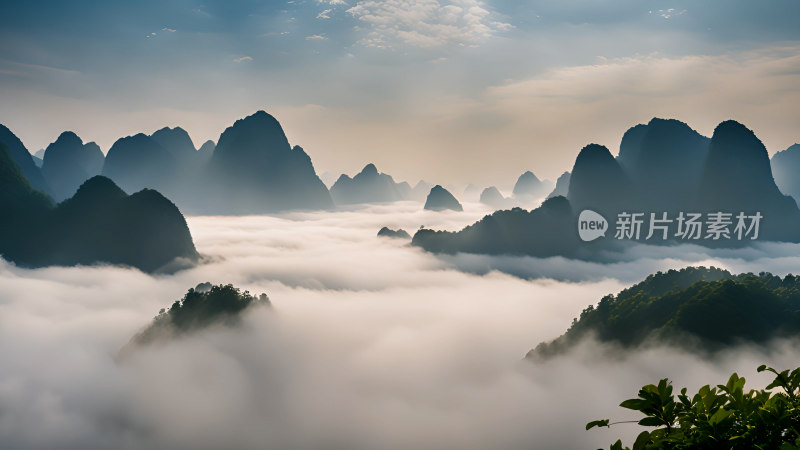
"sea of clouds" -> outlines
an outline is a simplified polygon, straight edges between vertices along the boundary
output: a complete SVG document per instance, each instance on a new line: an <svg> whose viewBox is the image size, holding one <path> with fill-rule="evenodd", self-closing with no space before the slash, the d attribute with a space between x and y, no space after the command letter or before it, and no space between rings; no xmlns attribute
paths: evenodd
<svg viewBox="0 0 800 450"><path fill-rule="evenodd" d="M412 234L419 226L456 231L487 213L478 204L467 204L464 213L422 211L418 203L405 202L336 211L243 217L189 217L188 223L205 264L169 275L150 275L120 267L21 269L0 260L0 448L90 448L465 449L600 448L623 436L629 442L640 431L635 424L584 432L585 422L599 418L626 420L637 417L616 405L635 394L640 386L667 377L694 390L702 384L723 382L736 370L754 387L767 385L769 378L754 371L761 362L784 368L799 366L793 342L776 343L770 355L756 348L738 348L712 360L669 349L650 349L613 357L591 341L569 354L545 363L523 361L526 352L540 342L560 336L582 309L656 271L695 264L716 265L736 272L768 270L781 275L800 268L799 246L762 244L744 251L708 251L698 247L635 247L623 263L587 263L558 258L494 257L463 255L436 257L409 246L407 241L375 237L380 226L403 227ZM268 292L274 308L253 308L239 328L215 328L166 343L140 348L121 357L119 350L162 309L181 297L188 288L205 281L231 284L254 293Z"/></svg>

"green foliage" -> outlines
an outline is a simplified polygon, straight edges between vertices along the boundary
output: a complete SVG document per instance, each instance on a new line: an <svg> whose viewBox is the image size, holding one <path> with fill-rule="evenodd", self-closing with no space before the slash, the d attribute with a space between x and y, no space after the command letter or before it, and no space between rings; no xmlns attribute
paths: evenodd
<svg viewBox="0 0 800 450"><path fill-rule="evenodd" d="M647 276L646 280L616 294L603 297L598 304L587 306L564 335L551 342L541 344L528 355L534 357L547 357L562 353L588 336L595 336L599 341L613 343L625 348L632 348L652 340L684 347L692 350L715 351L742 342L763 343L772 338L800 333L800 278L791 275L781 278L768 273L733 275L719 268L690 267Z"/></svg>
<svg viewBox="0 0 800 450"><path fill-rule="evenodd" d="M266 294L255 297L247 291L243 292L231 285L211 285L207 283L202 283L194 289L189 289L182 299L175 301L169 309L162 309L148 328L133 338L133 342L139 344L146 344L162 338L194 331L216 324L222 324L231 326L239 323L241 313L254 305L264 305L269 306L270 302Z"/></svg>
<svg viewBox="0 0 800 450"><path fill-rule="evenodd" d="M690 398L686 388L681 389L680 394L674 396L671 382L667 379L661 379L657 385L646 385L639 392L637 398L626 400L620 404L621 407L641 412L645 417L638 421L639 425L657 428L649 431L642 431L633 444L632 450L673 449L776 449L787 450L800 448L800 369L780 371L763 365L758 368L758 372L771 371L776 377L764 390L744 390L745 379L733 373L726 383L712 387L706 385ZM587 430L596 427L614 425L608 419L589 422L586 426ZM610 448L614 450L630 449L617 440Z"/></svg>

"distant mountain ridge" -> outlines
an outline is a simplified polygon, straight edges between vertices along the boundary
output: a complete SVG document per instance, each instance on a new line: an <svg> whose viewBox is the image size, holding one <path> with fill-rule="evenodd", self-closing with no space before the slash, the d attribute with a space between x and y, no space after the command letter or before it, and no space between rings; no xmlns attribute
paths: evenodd
<svg viewBox="0 0 800 450"><path fill-rule="evenodd" d="M134 192L144 189L156 189L173 199L185 210L197 214L248 214L277 212L296 209L329 209L333 203L327 188L317 176L310 159L301 146L291 146L279 122L263 110L237 121L223 132L216 143L208 140L197 150L186 130L179 127L163 127L150 135L140 133L118 139L107 152L100 170L82 160L87 157L78 151L80 139L72 133L65 133L51 145L53 154L62 153L59 163L43 164L47 176L43 177L30 155L18 139L5 127L0 128L0 142L8 142L12 155L36 188L52 194L59 201L72 195L80 184L94 175L101 174L111 179L126 191ZM91 151L93 160L97 160L99 148L90 142L82 153ZM52 179L56 189L50 190L47 179ZM406 191L412 191L406 183Z"/></svg>
<svg viewBox="0 0 800 450"><path fill-rule="evenodd" d="M463 211L463 207L453 195L446 189L440 185L436 185L431 190L425 202L424 209L428 210L439 211L449 210L458 211Z"/></svg>
<svg viewBox="0 0 800 450"><path fill-rule="evenodd" d="M526 171L518 178L514 186L513 191L514 197L525 200L544 196L552 187L552 183L545 180L540 180L532 171Z"/></svg>
<svg viewBox="0 0 800 450"><path fill-rule="evenodd" d="M30 153L18 137L8 128L0 123L0 143L5 145L10 157L18 167L24 176L34 188L46 193L50 194L50 189Z"/></svg>
<svg viewBox="0 0 800 450"><path fill-rule="evenodd" d="M343 173L332 186L330 192L335 203L341 205L348 204L390 202L411 199L411 188L406 182L396 183L390 175L379 172L374 164L369 163L358 174L351 178Z"/></svg>
<svg viewBox="0 0 800 450"><path fill-rule="evenodd" d="M566 199L572 216L562 216L561 231L539 224L522 225L530 219L522 211L494 214L459 232L447 233L419 230L411 242L429 251L526 254L533 256L571 255L582 258L613 257L614 251L634 241L659 245L686 242L714 247L739 247L747 245L756 234L754 223L758 220L757 239L786 242L800 242L800 212L795 201L781 192L774 181L766 149L752 131L734 120L719 123L710 139L700 135L682 122L655 118L645 125L637 125L626 132L617 158L603 145L591 144L581 149L570 172L561 177L561 187L567 186ZM577 241L579 212L587 209L601 214L608 222L605 237L591 242ZM729 234L711 233L709 228L698 234L678 233L689 213L696 213L707 223L718 213L719 227ZM621 234L617 240L617 221L638 212L642 221L640 233ZM664 220L661 226L668 229L655 234L655 240L647 227L653 217ZM539 245L532 245L529 239L517 232L508 232L518 229L546 237ZM554 206L550 201L563 197L553 196L533 212L546 212ZM738 215L751 222L737 222ZM741 225L740 236L733 232Z"/></svg>
<svg viewBox="0 0 800 450"><path fill-rule="evenodd" d="M272 116L263 111L259 111L252 115L238 120L221 134L201 180L197 183L202 196L192 199L192 209L216 213L231 213L235 214L273 212L295 209L326 209L333 206L329 191L316 174L310 158L300 146L291 147L278 121Z"/></svg>
<svg viewBox="0 0 800 450"><path fill-rule="evenodd" d="M185 220L176 206L156 191L144 190L129 196L108 178L96 176L84 182L72 197L55 206L47 195L33 188L11 157L6 145L0 143L0 255L21 266L32 267L105 263L133 266L148 272L165 269L177 260L196 261L198 256ZM73 140L77 137L68 136L64 139Z"/></svg>
<svg viewBox="0 0 800 450"><path fill-rule="evenodd" d="M74 195L80 185L90 178L101 173L105 157L97 144L93 142L84 144L80 138L73 132L63 132L56 141L49 145L45 151L41 170L51 189L53 197L56 201L61 201Z"/></svg>
<svg viewBox="0 0 800 450"><path fill-rule="evenodd" d="M795 144L782 151L777 152L771 159L771 166L776 183L782 192L793 197L797 203L800 199L800 177L797 175L800 174L800 144Z"/></svg>

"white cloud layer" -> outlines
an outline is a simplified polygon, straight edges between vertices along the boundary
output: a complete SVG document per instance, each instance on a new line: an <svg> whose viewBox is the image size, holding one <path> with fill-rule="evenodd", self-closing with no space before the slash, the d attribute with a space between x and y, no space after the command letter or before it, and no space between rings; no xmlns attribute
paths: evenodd
<svg viewBox="0 0 800 450"><path fill-rule="evenodd" d="M778 345L770 356L756 349L738 349L716 360L705 360L674 351L654 349L607 361L592 343L567 356L537 367L519 360L536 343L560 335L583 307L629 284L615 279L631 277L632 268L609 268L604 276L577 283L522 279L496 272L480 276L451 269L449 263L393 240L374 237L381 225L412 231L420 225L456 230L480 217L483 211L469 203L464 213L432 213L411 202L358 208L336 213L298 213L280 217L192 218L188 220L199 250L213 260L208 264L169 276L153 277L127 269L105 267L26 270L0 263L0 448L114 448L451 449L600 448L621 436L631 439L638 431L634 425L585 432L584 423L603 416L626 421L631 415L615 405L635 394L639 386L669 376L695 390L701 384L722 382L733 369L762 387L769 379L753 372L761 361L785 368L796 364L793 342ZM182 295L187 288L204 281L231 283L255 293L269 292L275 311L253 310L239 330L214 329L167 345L150 347L115 363L116 352L161 309ZM751 271L766 264L744 258L737 263ZM681 260L668 260L663 264L680 268ZM546 260L517 263L546 265Z"/></svg>
<svg viewBox="0 0 800 450"><path fill-rule="evenodd" d="M498 32L508 30L512 25L495 19L484 3L477 0L456 0L452 1L440 0L363 0L358 2L351 8L346 11L369 27L367 35L360 42L367 47L392 48L401 45L424 48L435 48L447 45L475 45L489 38Z"/></svg>

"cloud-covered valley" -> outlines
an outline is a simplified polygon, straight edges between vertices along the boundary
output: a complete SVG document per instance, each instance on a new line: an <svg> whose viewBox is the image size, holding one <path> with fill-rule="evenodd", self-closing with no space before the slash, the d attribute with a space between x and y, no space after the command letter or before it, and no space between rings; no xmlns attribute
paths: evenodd
<svg viewBox="0 0 800 450"><path fill-rule="evenodd" d="M170 275L149 276L135 270L113 267L22 269L0 262L0 441L2 448L220 448L343 449L474 448L597 448L637 432L634 426L584 432L585 422L600 417L631 418L617 403L635 395L639 386L669 376L680 386L722 382L731 371L739 371L755 386L767 384L769 378L754 372L762 361L780 367L796 367L791 343L778 344L769 356L759 349L737 349L711 361L672 350L652 349L606 360L593 342L548 363L532 364L521 359L532 346L561 334L583 308L657 270L697 263L716 264L737 271L771 270L782 275L797 267L792 249L763 246L740 254L710 254L700 249L633 249L628 262L611 265L551 259L511 258L482 259L465 255L438 258L398 240L375 237L380 226L401 227L412 233L419 226L456 230L479 218L485 211L470 203L462 214L423 212L416 203L375 205L337 212L292 213L284 216L196 217L187 218L198 249L208 260L205 264ZM274 308L253 308L239 328L214 328L167 343L143 348L119 359L119 350L162 309L181 297L186 290L201 282L230 283L254 293L268 292ZM561 276L570 270L584 277Z"/></svg>

